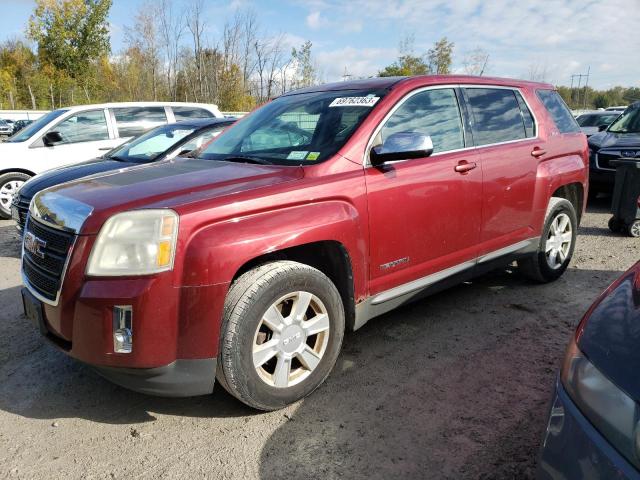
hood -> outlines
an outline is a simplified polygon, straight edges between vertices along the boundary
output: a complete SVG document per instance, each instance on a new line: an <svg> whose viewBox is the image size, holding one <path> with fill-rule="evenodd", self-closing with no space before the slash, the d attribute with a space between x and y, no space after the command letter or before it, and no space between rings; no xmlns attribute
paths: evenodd
<svg viewBox="0 0 640 480"><path fill-rule="evenodd" d="M636 148L640 149L640 133L613 133L605 131L590 136L588 142L590 147L597 149L622 148Z"/></svg>
<svg viewBox="0 0 640 480"><path fill-rule="evenodd" d="M86 162L66 167L50 170L37 175L25 183L20 190L19 194L22 199L29 201L37 193L42 190L58 185L92 175L121 169L132 166L134 164L113 160L96 159Z"/></svg>
<svg viewBox="0 0 640 480"><path fill-rule="evenodd" d="M211 160L179 159L159 162L129 168L121 172L103 174L88 179L80 180L48 189L43 196L65 197L85 205L93 212L82 227L82 234L97 233L106 217L124 210L144 208L175 208L198 200L209 199L236 194L285 182L293 181L303 177L303 171L301 167L235 163Z"/></svg>
<svg viewBox="0 0 640 480"><path fill-rule="evenodd" d="M638 263L611 287L586 320L579 341L579 347L591 362L614 383L625 391L637 401L640 401L640 383L637 378L640 370L640 335L640 263Z"/></svg>

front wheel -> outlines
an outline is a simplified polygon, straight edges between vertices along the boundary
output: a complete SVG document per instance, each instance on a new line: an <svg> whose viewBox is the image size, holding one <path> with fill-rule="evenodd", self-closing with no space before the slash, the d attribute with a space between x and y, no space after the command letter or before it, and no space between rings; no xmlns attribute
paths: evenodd
<svg viewBox="0 0 640 480"><path fill-rule="evenodd" d="M217 376L220 383L234 396L251 407L262 410L273 410L284 407L308 395L324 381L334 366L340 350L344 333L344 309L339 292L329 278L315 268L291 261L279 261L262 265L240 276L232 285L225 302Z"/></svg>
<svg viewBox="0 0 640 480"><path fill-rule="evenodd" d="M7 219L11 218L11 204L14 196L21 187L30 177L29 175L18 172L11 172L0 176L0 219Z"/></svg>
<svg viewBox="0 0 640 480"><path fill-rule="evenodd" d="M542 234L538 248L535 254L518 261L518 265L521 271L526 277L541 283L551 282L559 278L568 267L574 251L577 233L577 217L574 207L567 199L552 197L549 204Z"/></svg>

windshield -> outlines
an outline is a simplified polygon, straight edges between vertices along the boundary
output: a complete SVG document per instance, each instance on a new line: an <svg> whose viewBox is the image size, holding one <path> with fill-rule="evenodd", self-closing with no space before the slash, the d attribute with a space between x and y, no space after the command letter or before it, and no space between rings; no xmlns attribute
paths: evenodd
<svg viewBox="0 0 640 480"><path fill-rule="evenodd" d="M217 160L236 158L247 158L282 165L297 165L321 162L331 157L343 146L387 90L343 90L306 93L280 97L262 107L226 131L199 154L199 158Z"/></svg>
<svg viewBox="0 0 640 480"><path fill-rule="evenodd" d="M596 115L590 114L578 116L577 120L578 124L582 127L598 127L602 125L608 125L616 119L620 115L617 113L609 115Z"/></svg>
<svg viewBox="0 0 640 480"><path fill-rule="evenodd" d="M623 114L609 127L608 131L612 133L640 133L640 107L638 107L627 111Z"/></svg>
<svg viewBox="0 0 640 480"><path fill-rule="evenodd" d="M14 143L23 142L29 139L43 127L60 116L69 111L68 109L59 109L48 113L21 130L15 135L11 137L8 141Z"/></svg>
<svg viewBox="0 0 640 480"><path fill-rule="evenodd" d="M6 126L8 125L6 121L2 119L0 119L0 126Z"/></svg>
<svg viewBox="0 0 640 480"><path fill-rule="evenodd" d="M173 125L165 125L156 128L136 138L109 152L106 156L117 160L133 162L146 162L153 161L180 142L195 131L197 127L175 124Z"/></svg>

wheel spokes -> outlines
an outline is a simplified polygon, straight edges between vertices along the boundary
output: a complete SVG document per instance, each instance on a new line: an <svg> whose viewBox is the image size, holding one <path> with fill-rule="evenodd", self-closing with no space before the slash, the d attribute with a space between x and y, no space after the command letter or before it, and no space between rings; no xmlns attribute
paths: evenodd
<svg viewBox="0 0 640 480"><path fill-rule="evenodd" d="M262 320L265 325L274 332L281 332L281 331L285 324L285 321L281 313L276 306L277 305L273 305L264 313Z"/></svg>
<svg viewBox="0 0 640 480"><path fill-rule="evenodd" d="M302 326L307 336L313 335L329 330L330 326L329 319L328 315L324 314L318 314L318 315L305 322L304 322Z"/></svg>
<svg viewBox="0 0 640 480"><path fill-rule="evenodd" d="M301 352L297 354L297 357L305 368L310 371L314 370L320 362L320 358L316 352L307 345L305 347Z"/></svg>
<svg viewBox="0 0 640 480"><path fill-rule="evenodd" d="M275 386L280 388L287 387L289 383L289 378L291 370L291 358L279 356L277 362L273 376L273 381Z"/></svg>
<svg viewBox="0 0 640 480"><path fill-rule="evenodd" d="M303 320L306 313L309 307L312 298L312 294L308 292L298 292L297 298L294 301L290 317L293 322L299 322Z"/></svg>
<svg viewBox="0 0 640 480"><path fill-rule="evenodd" d="M260 345L254 346L253 353L253 361L255 367L260 367L270 360L278 354L278 348L279 339L274 338Z"/></svg>

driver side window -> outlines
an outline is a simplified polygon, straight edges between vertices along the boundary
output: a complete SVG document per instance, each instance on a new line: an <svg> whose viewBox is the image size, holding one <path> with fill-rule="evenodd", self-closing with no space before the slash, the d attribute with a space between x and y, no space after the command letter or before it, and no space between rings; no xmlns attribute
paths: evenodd
<svg viewBox="0 0 640 480"><path fill-rule="evenodd" d="M81 112L66 119L50 130L60 133L62 140L58 145L102 140L109 140L109 135L104 110L93 110Z"/></svg>
<svg viewBox="0 0 640 480"><path fill-rule="evenodd" d="M392 134L400 132L415 132L430 136L432 140L434 148L433 152L436 153L464 148L464 138L462 122L458 104L454 89L448 89L427 90L413 95L400 106L387 121L380 133L382 143Z"/></svg>

